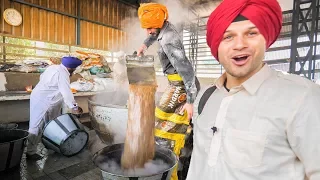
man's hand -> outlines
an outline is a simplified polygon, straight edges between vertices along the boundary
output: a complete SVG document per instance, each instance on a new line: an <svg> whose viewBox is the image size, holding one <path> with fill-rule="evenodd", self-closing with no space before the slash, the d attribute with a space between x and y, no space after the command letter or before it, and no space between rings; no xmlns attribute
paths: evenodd
<svg viewBox="0 0 320 180"><path fill-rule="evenodd" d="M83 112L82 108L78 106L72 109L72 114L77 115L81 115Z"/></svg>
<svg viewBox="0 0 320 180"><path fill-rule="evenodd" d="M193 104L186 103L182 108L180 112L180 114L183 114L185 110L187 111L188 119L189 120L192 118L193 114Z"/></svg>
<svg viewBox="0 0 320 180"><path fill-rule="evenodd" d="M137 51L137 56L142 56L143 55L145 50L147 49L146 45L143 44Z"/></svg>

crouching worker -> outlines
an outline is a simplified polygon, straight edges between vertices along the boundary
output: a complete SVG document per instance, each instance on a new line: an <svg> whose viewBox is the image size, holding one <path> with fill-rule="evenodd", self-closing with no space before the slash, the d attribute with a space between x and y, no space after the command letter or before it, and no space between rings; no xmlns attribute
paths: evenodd
<svg viewBox="0 0 320 180"><path fill-rule="evenodd" d="M70 84L70 77L75 69L83 63L80 59L73 57L63 57L60 65L51 65L41 74L39 82L33 90L31 94L30 101L30 110L29 133L27 151L27 158L30 159L37 160L42 158L41 155L37 154L37 146L41 139L42 134L43 130L44 124L53 119L61 115L61 110L64 101L68 107L73 110L73 113L80 114L82 110L77 104L71 91Z"/></svg>

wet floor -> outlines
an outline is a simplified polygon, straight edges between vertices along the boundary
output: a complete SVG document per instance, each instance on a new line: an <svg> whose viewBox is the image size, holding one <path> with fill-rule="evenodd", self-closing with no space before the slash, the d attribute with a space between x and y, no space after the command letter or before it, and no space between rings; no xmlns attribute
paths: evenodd
<svg viewBox="0 0 320 180"><path fill-rule="evenodd" d="M92 164L92 157L94 153L106 146L106 145L102 143L93 130L89 128L85 128L89 131L89 140L88 145L83 151L76 155L71 157L66 157L62 155L51 150L47 150L41 143L38 147L38 153L44 157L42 159L37 161L27 160L25 154L23 155L20 166L14 169L4 172L0 172L0 180L101 180L102 178L100 170ZM19 124L19 128L24 129L22 125Z"/></svg>
<svg viewBox="0 0 320 180"><path fill-rule="evenodd" d="M0 172L0 180L102 180L102 175L100 171L92 162L92 158L95 153L103 148L108 146L102 142L96 134L94 130L92 130L90 122L86 121L89 123L84 123L86 129L89 134L89 140L87 145L85 149L78 154L74 156L70 157L66 157L62 155L51 150L46 149L41 142L38 146L38 154L40 154L44 157L42 159L37 161L27 160L24 152L20 166L14 169L4 172ZM186 176L186 172L179 172L179 179L184 180ZM28 129L27 123L19 124L19 129Z"/></svg>

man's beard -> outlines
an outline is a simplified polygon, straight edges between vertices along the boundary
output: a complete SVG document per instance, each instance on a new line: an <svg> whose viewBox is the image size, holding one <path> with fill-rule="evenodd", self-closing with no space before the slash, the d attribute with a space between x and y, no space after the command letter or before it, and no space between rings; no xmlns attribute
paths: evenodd
<svg viewBox="0 0 320 180"><path fill-rule="evenodd" d="M160 29L156 29L156 32L152 33L149 34L153 36L155 37L159 35L160 33Z"/></svg>
<svg viewBox="0 0 320 180"><path fill-rule="evenodd" d="M69 74L70 72L70 77L74 74L72 73L76 70L68 70Z"/></svg>

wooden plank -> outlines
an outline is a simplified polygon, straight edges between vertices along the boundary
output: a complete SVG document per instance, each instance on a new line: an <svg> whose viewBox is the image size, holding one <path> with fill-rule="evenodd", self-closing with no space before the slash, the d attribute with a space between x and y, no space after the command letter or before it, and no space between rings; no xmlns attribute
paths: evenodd
<svg viewBox="0 0 320 180"><path fill-rule="evenodd" d="M106 43L105 41L107 48L106 49L110 50L111 49L110 34L110 28L106 27L105 28L105 34L106 32L105 37Z"/></svg>
<svg viewBox="0 0 320 180"><path fill-rule="evenodd" d="M7 23L4 21L4 26L3 30L5 33L12 34L12 26ZM5 9L10 8L10 4L9 0L4 0L4 10L7 10Z"/></svg>
<svg viewBox="0 0 320 180"><path fill-rule="evenodd" d="M40 30L39 25L39 9L37 8L31 8L31 38L35 39L39 39L40 37L39 28Z"/></svg>
<svg viewBox="0 0 320 180"><path fill-rule="evenodd" d="M101 8L101 0L95 0L97 1L96 5L97 7L95 11L96 15L97 15L97 17L96 21L101 22L102 22L101 17L101 11L102 13Z"/></svg>
<svg viewBox="0 0 320 180"><path fill-rule="evenodd" d="M103 40L104 42L103 35L103 26L99 25L98 28L98 47L99 49L103 49Z"/></svg>
<svg viewBox="0 0 320 180"><path fill-rule="evenodd" d="M115 26L115 11L114 4L114 0L112 0L110 1L111 5L110 3L111 7L111 25L114 26Z"/></svg>
<svg viewBox="0 0 320 180"><path fill-rule="evenodd" d="M122 30L121 32L121 40L122 48L125 49L126 48L125 39L125 34Z"/></svg>
<svg viewBox="0 0 320 180"><path fill-rule="evenodd" d="M22 36L23 37L17 37L13 35L9 34L0 33L0 36L3 36L15 38L24 39L28 40L35 41L35 39L31 39L30 37L26 37ZM56 43L53 41L44 41L42 42L52 43ZM57 44L62 45L67 45L69 44L59 43ZM74 44L73 46L75 46Z"/></svg>
<svg viewBox="0 0 320 180"><path fill-rule="evenodd" d="M72 18L69 18L69 27L70 31L69 34L70 32L69 36L70 40L69 38L69 42L70 46L72 43L73 45L76 44L76 19Z"/></svg>
<svg viewBox="0 0 320 180"><path fill-rule="evenodd" d="M117 31L119 30L113 30L113 51L117 51L118 44L117 39Z"/></svg>
<svg viewBox="0 0 320 180"><path fill-rule="evenodd" d="M115 36L114 34L115 38L114 42L116 51L118 51L118 50L120 47L121 41L120 43L119 36L119 30L115 30Z"/></svg>
<svg viewBox="0 0 320 180"><path fill-rule="evenodd" d="M48 1L50 0L40 0L39 3L40 6L48 8Z"/></svg>
<svg viewBox="0 0 320 180"><path fill-rule="evenodd" d="M39 17L40 15L39 19L40 17L39 22L40 24L39 28L40 32L40 40L48 41L48 28L47 13L45 10L39 10Z"/></svg>
<svg viewBox="0 0 320 180"><path fill-rule="evenodd" d="M103 42L102 40L103 43L103 45L102 49L108 50L107 41L107 27L103 27L102 32L103 37L102 35Z"/></svg>
<svg viewBox="0 0 320 180"><path fill-rule="evenodd" d="M40 58L48 58L48 59L52 57L48 56L40 56L28 55L20 54L10 53L6 53L7 56L12 56L25 57ZM1 52L0 55L3 55Z"/></svg>
<svg viewBox="0 0 320 180"><path fill-rule="evenodd" d="M56 42L55 37L55 13L50 12L49 11L47 15L48 21L48 40L52 42ZM52 0L50 0L51 3Z"/></svg>
<svg viewBox="0 0 320 180"><path fill-rule="evenodd" d="M125 49L126 48L125 41L125 33L122 31L120 32L121 36L121 44L122 44L121 48Z"/></svg>
<svg viewBox="0 0 320 180"><path fill-rule="evenodd" d="M2 32L4 28L3 29L4 21L3 15L4 9L4 0L0 0L0 34Z"/></svg>
<svg viewBox="0 0 320 180"><path fill-rule="evenodd" d="M63 42L63 28L62 15L58 14L55 14L56 18L55 20L56 36L56 42L60 42L59 43Z"/></svg>
<svg viewBox="0 0 320 180"><path fill-rule="evenodd" d="M67 13L67 12L64 6L65 6L65 1L67 0L60 0L58 1L57 2L57 9L59 12L63 12Z"/></svg>
<svg viewBox="0 0 320 180"><path fill-rule="evenodd" d="M63 50L51 49L47 48L43 48L31 46L18 45L14 44L6 43L0 43L0 46L16 47L18 48L33 49L41 50L45 51L56 52L68 53L68 51Z"/></svg>
<svg viewBox="0 0 320 180"><path fill-rule="evenodd" d="M122 19L123 15L123 4L121 3L119 3L118 7L118 11L119 15L118 13L119 18L118 16L119 24L119 28L122 28L122 23L123 17Z"/></svg>
<svg viewBox="0 0 320 180"><path fill-rule="evenodd" d="M92 47L97 48L99 48L99 41L101 41L101 39L99 37L99 30L98 32L99 26L100 26L102 25L93 24L94 28L94 32L93 30L94 34L94 46Z"/></svg>
<svg viewBox="0 0 320 180"><path fill-rule="evenodd" d="M91 33L90 34L91 36L89 42L90 40L90 47L93 48L95 47L96 41L95 35L96 36L95 30L97 26L98 25L96 25L92 23L90 23L89 28L90 26Z"/></svg>
<svg viewBox="0 0 320 180"><path fill-rule="evenodd" d="M77 4L77 0L73 0L69 0L70 4L70 8L71 6L70 11L70 12L72 15L76 15L77 10L76 6L77 8L76 4L77 6L76 2ZM78 0L79 1L81 0Z"/></svg>
<svg viewBox="0 0 320 180"><path fill-rule="evenodd" d="M55 5L54 9L58 11L59 11L59 5L61 0L54 0Z"/></svg>
<svg viewBox="0 0 320 180"><path fill-rule="evenodd" d="M118 42L119 40L118 47L120 49L124 49L124 47L122 35L122 31L119 30L118 33Z"/></svg>
<svg viewBox="0 0 320 180"><path fill-rule="evenodd" d="M88 41L90 38L89 39L90 35L88 27L88 22L84 21L83 20L84 24L82 27L84 30L84 35L85 33L84 38L84 44L80 44L84 47L89 47L89 41Z"/></svg>
<svg viewBox="0 0 320 180"><path fill-rule="evenodd" d="M115 27L119 27L117 25L118 21L118 17L116 16L118 16L117 12L118 14L117 9L117 3L118 2L114 1L114 7L113 5L114 12L113 16L114 24Z"/></svg>
<svg viewBox="0 0 320 180"><path fill-rule="evenodd" d="M111 35L111 28L106 27L107 31L106 30L107 35L106 33L107 47L107 48L110 52L112 48Z"/></svg>
<svg viewBox="0 0 320 180"><path fill-rule="evenodd" d="M124 5L123 6L123 12L122 25L122 29L126 28L125 27L125 23L124 23L127 19L127 11L131 11L131 9L126 10L126 7L128 6Z"/></svg>
<svg viewBox="0 0 320 180"><path fill-rule="evenodd" d="M120 12L120 28L123 29L123 25L125 18L125 5L121 3L120 4L120 8L119 6Z"/></svg>
<svg viewBox="0 0 320 180"><path fill-rule="evenodd" d="M97 21L98 21L97 14L98 16L97 2L97 0L92 0L92 20Z"/></svg>
<svg viewBox="0 0 320 180"><path fill-rule="evenodd" d="M80 15L81 17L85 17L86 12L85 3L88 1L86 0L79 0L76 2L80 3Z"/></svg>
<svg viewBox="0 0 320 180"><path fill-rule="evenodd" d="M87 6L85 7L86 11L86 13L84 17L85 18L90 19L91 21L92 16L91 11L92 13L92 6L91 8L92 4L92 0L87 0Z"/></svg>
<svg viewBox="0 0 320 180"><path fill-rule="evenodd" d="M30 7L25 5L21 5L23 21L22 24L22 36L27 38L31 38L31 9Z"/></svg>
<svg viewBox="0 0 320 180"><path fill-rule="evenodd" d="M39 0L33 0L30 2L36 5L40 5L40 4Z"/></svg>
<svg viewBox="0 0 320 180"><path fill-rule="evenodd" d="M67 14L72 14L70 7L71 5L71 0L63 0L64 2L64 12L69 13Z"/></svg>
<svg viewBox="0 0 320 180"><path fill-rule="evenodd" d="M110 41L111 43L110 48L111 46L111 51L114 51L115 48L114 41L115 30L111 28L110 37Z"/></svg>
<svg viewBox="0 0 320 180"><path fill-rule="evenodd" d="M13 26L13 32L12 34L16 36L22 36L22 25L18 25L20 26ZM19 12L21 13L21 4L17 3L13 3L13 8L14 8Z"/></svg>
<svg viewBox="0 0 320 180"><path fill-rule="evenodd" d="M93 23L86 23L88 24L87 28L88 26L88 34L89 40L88 38L89 46L87 47L94 48L94 42L95 40L94 35L95 37L94 31L95 27Z"/></svg>
<svg viewBox="0 0 320 180"><path fill-rule="evenodd" d="M84 18L90 19L91 15L90 13L91 5L90 1L93 1L91 0L86 0L85 9L86 12Z"/></svg>
<svg viewBox="0 0 320 180"><path fill-rule="evenodd" d="M95 28L92 23L88 22L87 25L88 30L87 32L88 40L87 38L88 46L89 48L93 48L94 46L94 28Z"/></svg>
<svg viewBox="0 0 320 180"><path fill-rule="evenodd" d="M80 35L81 41L81 46L86 47L87 45L87 29L86 25L87 27L87 22L83 21L81 21L81 37Z"/></svg>
<svg viewBox="0 0 320 180"><path fill-rule="evenodd" d="M103 17L102 18L102 22L105 24L107 24L107 16L108 18L107 13L107 9L108 11L107 6L107 1L106 0L102 0L102 12L101 10Z"/></svg>
<svg viewBox="0 0 320 180"><path fill-rule="evenodd" d="M64 16L61 16L62 21L61 23L61 27L60 27L62 35L61 33L61 42L64 43L68 43L68 34L69 36L68 31L66 19L68 17Z"/></svg>
<svg viewBox="0 0 320 180"><path fill-rule="evenodd" d="M111 25L111 15L112 17L111 12L111 1L113 0L108 0L107 5L107 23L105 24Z"/></svg>
<svg viewBox="0 0 320 180"><path fill-rule="evenodd" d="M83 21L85 22L85 26L84 27L86 35L85 36L85 46L83 47L90 47L90 41L89 43L90 37L89 22Z"/></svg>
<svg viewBox="0 0 320 180"><path fill-rule="evenodd" d="M116 18L117 22L116 27L120 28L121 27L120 24L120 13L121 13L119 8L120 4L117 0L116 7L116 11L117 9L116 14L117 20Z"/></svg>
<svg viewBox="0 0 320 180"><path fill-rule="evenodd" d="M52 9L56 9L56 0L48 0L49 2L49 8Z"/></svg>

